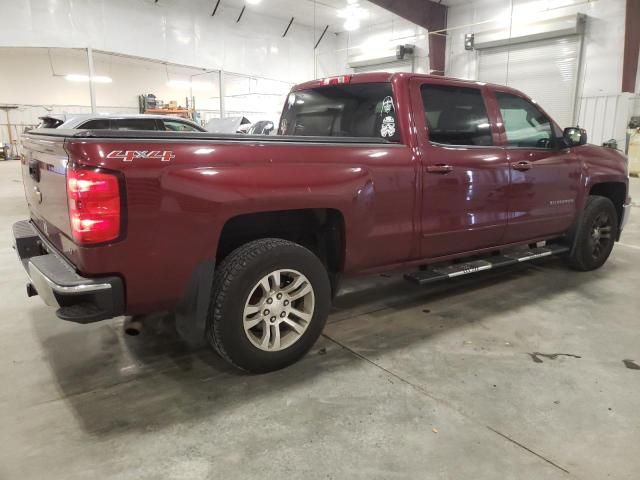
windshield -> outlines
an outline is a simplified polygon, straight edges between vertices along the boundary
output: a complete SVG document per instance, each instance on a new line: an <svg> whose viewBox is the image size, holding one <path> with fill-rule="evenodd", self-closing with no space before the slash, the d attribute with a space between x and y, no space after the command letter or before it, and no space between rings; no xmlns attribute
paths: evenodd
<svg viewBox="0 0 640 480"><path fill-rule="evenodd" d="M288 98L281 119L279 135L308 136L373 137L398 142L400 138L396 117L395 104L390 83L370 83L366 84L325 86L291 93Z"/></svg>

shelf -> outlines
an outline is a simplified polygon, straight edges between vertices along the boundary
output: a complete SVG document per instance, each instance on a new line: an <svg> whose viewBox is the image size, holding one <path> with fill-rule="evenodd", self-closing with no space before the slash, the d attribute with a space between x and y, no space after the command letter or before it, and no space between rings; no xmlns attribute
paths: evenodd
<svg viewBox="0 0 640 480"><path fill-rule="evenodd" d="M146 108L145 113L152 114L166 114L170 115L183 114L189 115L192 111L188 109L163 109L165 108L160 109L156 108L157 109L147 109Z"/></svg>

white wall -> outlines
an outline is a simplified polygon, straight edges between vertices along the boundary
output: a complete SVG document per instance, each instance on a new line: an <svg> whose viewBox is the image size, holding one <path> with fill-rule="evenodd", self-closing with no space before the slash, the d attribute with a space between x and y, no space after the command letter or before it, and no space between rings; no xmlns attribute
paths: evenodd
<svg viewBox="0 0 640 480"><path fill-rule="evenodd" d="M415 61L414 71L418 73L429 73L429 52L427 31L421 27L393 14L388 15L381 18L379 22L352 32L342 32L337 35L336 67L339 73L350 73L354 70L349 68L348 63L349 58L356 58L360 60L393 56L397 45L412 44L416 47L414 55Z"/></svg>
<svg viewBox="0 0 640 480"><path fill-rule="evenodd" d="M575 120L588 127L591 141L597 144L614 137L622 147L625 141L625 127L629 114L629 98L621 95L624 35L625 29L625 0L513 0L513 13L510 0L477 0L450 7L448 17L449 36L447 41L446 64L446 75L470 79L477 79L477 52L464 50L464 34L476 33L508 28L513 17L513 36L517 36L518 24L527 22L581 13L587 16L581 72L578 82L578 116Z"/></svg>
<svg viewBox="0 0 640 480"><path fill-rule="evenodd" d="M557 17L578 13L587 14L585 41L583 89L582 96L620 94L622 73L622 58L625 24L625 0L514 0L513 16L514 24L528 20ZM454 6L449 9L448 20L448 28L450 32L447 43L446 68L447 75L463 78L475 79L477 58L475 51L465 51L464 46L464 37L465 33L488 31L508 26L511 15L510 0L475 0L464 5Z"/></svg>
<svg viewBox="0 0 640 480"><path fill-rule="evenodd" d="M5 68L0 76L0 104L18 105L17 109L11 111L12 138L16 141L24 130L38 124L38 117L51 113L90 113L89 83L68 81L65 77L69 74L87 75L87 52L81 49L18 47L0 47L0 63ZM95 83L95 93L98 112L119 113L139 113L138 95L152 93L165 102L175 101L181 106L186 106L192 92L203 123L213 117L219 117L220 93L218 72L209 72L191 67L185 67L111 54L94 53L94 67L96 75L111 78L111 83ZM226 116L245 116L252 121L267 120L278 122L281 108L293 82L273 80L227 72L224 77ZM3 113L0 117L0 143L9 141L6 117Z"/></svg>
<svg viewBox="0 0 640 480"><path fill-rule="evenodd" d="M90 112L90 102L87 84L72 83L63 78L68 73L87 73L86 47L94 48L96 74L112 77L113 83L95 86L98 112L138 112L137 94L153 93L166 101L175 100L182 104L189 93L187 88L169 88L166 84L169 79L189 80L190 76L201 71L222 69L227 71L227 115L244 115L253 120L277 118L287 92L292 84L313 78L334 75L340 70L335 56L336 36L330 32L326 34L318 49L314 51L315 42L322 32L294 22L286 37L281 37L289 21L258 13L249 7L238 24L239 9L221 4L215 17L211 17L214 2L207 0L162 0L156 5L153 0L0 0L1 27L0 32L0 103L18 104L20 108L10 113L15 134L37 123L37 117L48 112ZM197 108L204 110L205 119L219 114L219 91L215 74L194 79L212 83L211 88L194 92ZM0 143L8 141L5 114L0 119ZM101 54L99 50L138 57L134 59ZM144 62L144 58L175 64L166 66L155 62ZM252 75L251 80L230 73ZM32 47L52 48L51 62L46 49Z"/></svg>
<svg viewBox="0 0 640 480"><path fill-rule="evenodd" d="M330 72L336 68L329 55L323 57L317 73L313 48L320 31L294 23L286 37L281 38L288 21L247 9L240 22L235 22L241 10L221 4L215 17L211 17L214 2L210 0L163 0L157 4L150 0L0 0L2 27L0 31L0 46L18 46L84 48L90 46L95 49L166 61L178 64L215 69L298 82L325 75L324 69ZM321 52L333 51L334 35L327 35L321 45Z"/></svg>

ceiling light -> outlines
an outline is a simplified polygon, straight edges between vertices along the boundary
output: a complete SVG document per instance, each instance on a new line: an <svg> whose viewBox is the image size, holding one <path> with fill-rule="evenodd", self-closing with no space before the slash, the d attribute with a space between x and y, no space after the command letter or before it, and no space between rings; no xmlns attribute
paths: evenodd
<svg viewBox="0 0 640 480"><path fill-rule="evenodd" d="M348 18L344 23L343 25L344 29L348 31L352 31L357 30L360 26L360 20L356 18Z"/></svg>
<svg viewBox="0 0 640 480"><path fill-rule="evenodd" d="M345 30L350 31L357 30L360 26L361 20L367 17L367 11L361 7L357 1L348 1L348 5L344 9L338 10L337 15L341 18L345 19L344 26Z"/></svg>
<svg viewBox="0 0 640 480"><path fill-rule="evenodd" d="M262 0L246 0L246 3L252 5L256 5L260 3L261 3Z"/></svg>
<svg viewBox="0 0 640 480"><path fill-rule="evenodd" d="M366 10L362 8L359 4L355 3L356 4L351 4L347 5L344 9L337 10L337 16L341 18L356 18L360 19L365 18L367 14Z"/></svg>
<svg viewBox="0 0 640 480"><path fill-rule="evenodd" d="M65 79L69 81L80 82L89 82L90 78L88 75L78 74L69 74L65 76ZM90 79L95 83L112 83L112 78L105 76L94 76Z"/></svg>

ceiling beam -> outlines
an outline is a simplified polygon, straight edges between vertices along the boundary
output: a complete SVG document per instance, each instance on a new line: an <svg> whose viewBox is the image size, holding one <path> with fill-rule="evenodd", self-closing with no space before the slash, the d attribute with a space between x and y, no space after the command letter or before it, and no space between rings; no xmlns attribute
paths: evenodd
<svg viewBox="0 0 640 480"><path fill-rule="evenodd" d="M283 38L286 37L286 36L290 29L292 24L293 24L295 17L291 17L291 18L282 36Z"/></svg>
<svg viewBox="0 0 640 480"><path fill-rule="evenodd" d="M638 60L640 52L640 0L627 0L626 5L626 14L623 65L622 88L622 92L635 92L638 69Z"/></svg>
<svg viewBox="0 0 640 480"><path fill-rule="evenodd" d="M444 75L445 65L446 30L447 18L447 7L437 2L429 0L368 0L373 3L401 17L426 29L430 32L429 37L430 64L431 74Z"/></svg>

